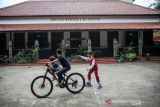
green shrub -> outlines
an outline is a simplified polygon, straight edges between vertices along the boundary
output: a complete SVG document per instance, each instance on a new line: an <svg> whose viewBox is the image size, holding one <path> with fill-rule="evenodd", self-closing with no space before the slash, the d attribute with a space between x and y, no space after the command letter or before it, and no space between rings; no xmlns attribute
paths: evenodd
<svg viewBox="0 0 160 107"><path fill-rule="evenodd" d="M9 57L6 55L0 55L0 63L6 63L10 62Z"/></svg>
<svg viewBox="0 0 160 107"><path fill-rule="evenodd" d="M125 57L126 57L127 60L132 61L135 59L136 59L137 55L136 57L136 53L127 53Z"/></svg>
<svg viewBox="0 0 160 107"><path fill-rule="evenodd" d="M128 61L132 61L136 59L137 57L134 47L132 46L132 42L128 47L124 49L119 47L119 50L117 58L116 58L118 62L122 62L126 60ZM119 46L120 46L120 45L119 44Z"/></svg>
<svg viewBox="0 0 160 107"><path fill-rule="evenodd" d="M13 61L16 63L31 63L36 61L36 56L38 53L38 48L37 48L34 46L33 45L31 49L30 47L27 51L28 52L21 53L23 52L19 52L13 57Z"/></svg>
<svg viewBox="0 0 160 107"><path fill-rule="evenodd" d="M130 47L130 46L126 48L125 51L124 50L126 60L133 61L135 59L136 59L137 56L135 51L134 48L135 47Z"/></svg>

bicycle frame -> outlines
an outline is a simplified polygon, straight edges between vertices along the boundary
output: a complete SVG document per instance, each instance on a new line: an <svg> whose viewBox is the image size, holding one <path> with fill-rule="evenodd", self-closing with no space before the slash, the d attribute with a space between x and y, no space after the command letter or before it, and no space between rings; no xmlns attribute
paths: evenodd
<svg viewBox="0 0 160 107"><path fill-rule="evenodd" d="M52 76L54 75L52 71L51 73L51 69L49 67L47 63L46 65L47 69L44 76L43 81L42 85L43 84L45 83L45 78L49 72Z"/></svg>
<svg viewBox="0 0 160 107"><path fill-rule="evenodd" d="M48 64L46 64L47 69L45 73L42 85L45 83L45 77L46 77L48 73L52 75L52 76L56 74L53 72L52 71ZM63 83L65 83L65 81L68 76L69 75L63 74L64 76ZM72 85L74 83L68 83L68 85ZM71 77L70 80L73 80L71 81L75 82ZM56 78L57 78L57 77L56 76Z"/></svg>
<svg viewBox="0 0 160 107"><path fill-rule="evenodd" d="M48 73L52 75L53 77L55 74L55 72L51 70L51 69L48 64L44 65L48 68L47 69L44 76L43 85L45 82L45 77L46 77ZM69 75L64 74L64 77L63 82L65 82L65 78ZM53 70L54 70L54 69L53 68ZM56 77L57 79L57 76Z"/></svg>

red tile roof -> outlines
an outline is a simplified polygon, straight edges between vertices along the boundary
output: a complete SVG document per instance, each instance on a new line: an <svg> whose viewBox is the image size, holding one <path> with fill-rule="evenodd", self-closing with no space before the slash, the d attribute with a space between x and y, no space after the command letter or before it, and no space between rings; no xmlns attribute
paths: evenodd
<svg viewBox="0 0 160 107"><path fill-rule="evenodd" d="M27 31L40 30L44 31L42 30L95 30L93 29L100 30L105 30L116 29L114 30L121 29L160 29L160 23L111 23L103 24L105 23L101 24L97 23L84 24L86 23L77 24L73 23L75 24L27 24L21 25L23 24L17 25L19 24L13 25L0 25L0 31Z"/></svg>
<svg viewBox="0 0 160 107"><path fill-rule="evenodd" d="M84 1L78 0L63 0L65 1L59 0L61 1L30 1L24 2L19 4L4 8L0 9L0 16L46 16L65 15L159 15L160 13L160 11L147 8L133 4L124 2L117 0L92 0L94 1L88 0L82 0Z"/></svg>

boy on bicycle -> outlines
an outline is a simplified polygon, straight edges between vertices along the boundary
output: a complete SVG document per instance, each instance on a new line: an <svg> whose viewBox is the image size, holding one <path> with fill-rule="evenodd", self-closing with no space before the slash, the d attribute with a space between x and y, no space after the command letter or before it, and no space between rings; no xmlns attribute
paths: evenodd
<svg viewBox="0 0 160 107"><path fill-rule="evenodd" d="M62 79L63 81L63 76L61 76L71 69L69 62L67 60L63 55L63 51L61 49L57 49L56 52L56 53L58 57L58 58L50 62L53 63L59 61L62 66L62 69L60 70L56 73L58 77L58 84L55 85L59 87L62 86L63 86Z"/></svg>
<svg viewBox="0 0 160 107"><path fill-rule="evenodd" d="M98 66L96 62L94 56L93 58L93 53L90 49L90 51L88 51L87 56L88 57L86 57L79 55L81 58L89 62L90 66L87 70L88 70L87 80L88 78L88 80L86 84L87 87L91 87L92 86L91 83L91 74L94 72L96 78L97 84L97 89L103 88L102 87L102 86L100 82L100 80L98 74Z"/></svg>

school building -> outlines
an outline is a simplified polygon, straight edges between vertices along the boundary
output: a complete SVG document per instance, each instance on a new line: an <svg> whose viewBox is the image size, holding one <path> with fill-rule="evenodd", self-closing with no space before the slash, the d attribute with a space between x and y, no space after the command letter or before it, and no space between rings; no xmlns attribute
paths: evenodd
<svg viewBox="0 0 160 107"><path fill-rule="evenodd" d="M64 40L66 47L66 52L69 55L76 50L79 44L81 44L83 49L87 49L89 39L91 43L92 50L99 50L102 52L97 56L102 57L114 57L114 40L121 44L122 47L127 47L131 43L135 48L140 56L143 56L147 51L153 56L160 56L160 48L158 41L155 42L153 39L153 35L158 33L158 31L160 28L160 11L158 10L151 9L133 4L133 0L76 0L64 0L40 1L36 0L34 1L28 1L7 7L0 9L0 55L9 54L9 47L12 47L13 54L22 49L27 49L31 47L35 44L35 40L38 40L40 49L39 54L40 58L47 58L55 52L62 40ZM126 3L125 1L130 1Z"/></svg>

